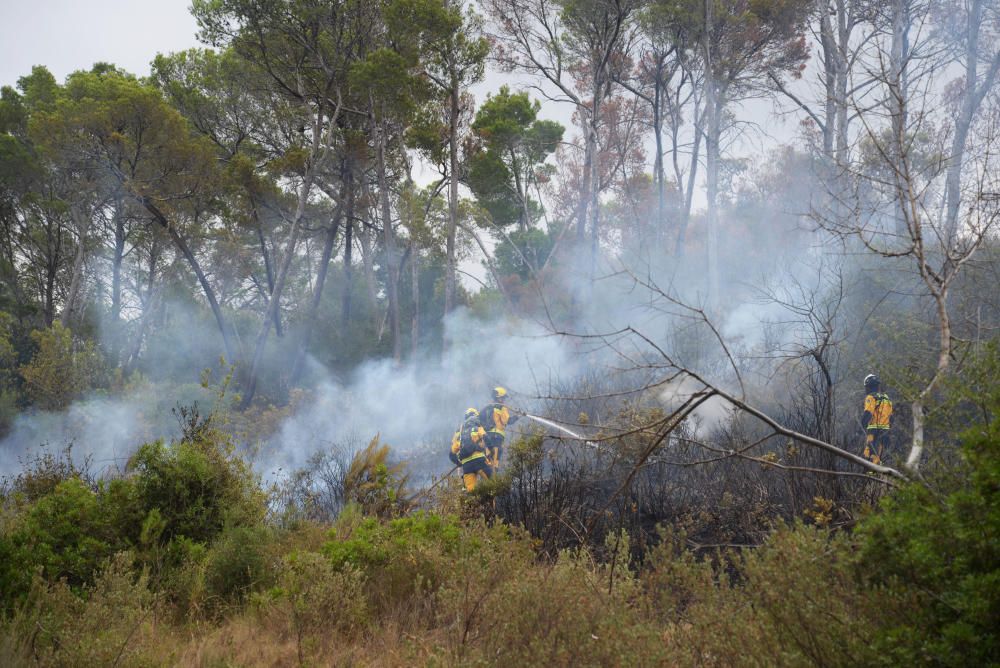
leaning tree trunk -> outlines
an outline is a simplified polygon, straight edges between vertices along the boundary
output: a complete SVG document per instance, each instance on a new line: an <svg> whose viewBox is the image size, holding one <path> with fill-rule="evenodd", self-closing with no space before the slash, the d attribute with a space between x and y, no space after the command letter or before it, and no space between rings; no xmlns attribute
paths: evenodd
<svg viewBox="0 0 1000 668"><path fill-rule="evenodd" d="M255 395L259 373L271 327L278 314L282 293L293 258L301 231L301 225L312 184L313 173L309 171L300 189L298 201L289 238L272 294L269 299L266 313L256 340L255 350L240 405L241 411L249 407Z"/></svg>
<svg viewBox="0 0 1000 668"><path fill-rule="evenodd" d="M134 195L137 200L167 232L194 272L206 296L222 336L227 360L231 363L237 360L236 352L231 341L229 328L213 290L197 260L184 239L176 230L163 213L152 201L142 196Z"/></svg>
<svg viewBox="0 0 1000 668"><path fill-rule="evenodd" d="M317 318L318 311L328 271L341 221L342 206L338 204L335 211L332 222L327 232L318 270L312 298L310 302L291 375L290 382L294 384L299 380L304 366L305 356L311 341Z"/></svg>

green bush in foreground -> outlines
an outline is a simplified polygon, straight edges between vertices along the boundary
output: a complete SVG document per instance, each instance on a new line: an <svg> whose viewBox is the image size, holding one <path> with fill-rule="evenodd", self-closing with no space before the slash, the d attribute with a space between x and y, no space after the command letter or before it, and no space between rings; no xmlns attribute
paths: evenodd
<svg viewBox="0 0 1000 668"><path fill-rule="evenodd" d="M901 664L928 663L957 666L1000 664L1000 538L1000 421L994 419L989 425L971 430L964 435L965 475L951 481L944 490L913 483L885 501L880 512L867 520L860 528L858 538L862 547L860 559L870 583L887 595L909 593L920 601L904 615L887 615L883 622L886 628L878 643L885 653ZM1000 409L1000 396L993 396L992 409Z"/></svg>

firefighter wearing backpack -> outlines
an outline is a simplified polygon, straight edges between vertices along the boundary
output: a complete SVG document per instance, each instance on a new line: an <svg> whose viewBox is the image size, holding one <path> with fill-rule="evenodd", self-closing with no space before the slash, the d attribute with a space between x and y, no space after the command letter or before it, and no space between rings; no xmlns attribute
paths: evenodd
<svg viewBox="0 0 1000 668"><path fill-rule="evenodd" d="M450 456L451 461L462 467L463 479L467 492L471 492L480 480L492 477L493 471L488 455L485 437L486 433L480 423L480 413L474 408L468 408L465 414L465 420L461 428L453 437Z"/></svg>
<svg viewBox="0 0 1000 668"><path fill-rule="evenodd" d="M480 421L486 432L486 442L492 466L498 469L505 438L506 428L517 421L518 416L512 415L506 404L508 393L504 387L498 386L493 389L493 398L494 402L484 407L480 412Z"/></svg>
<svg viewBox="0 0 1000 668"><path fill-rule="evenodd" d="M865 391L864 410L862 422L866 432L866 441L863 456L876 464L881 464L889 444L889 439L893 409L891 401L887 395L880 391L880 379L873 374L869 374L864 381Z"/></svg>

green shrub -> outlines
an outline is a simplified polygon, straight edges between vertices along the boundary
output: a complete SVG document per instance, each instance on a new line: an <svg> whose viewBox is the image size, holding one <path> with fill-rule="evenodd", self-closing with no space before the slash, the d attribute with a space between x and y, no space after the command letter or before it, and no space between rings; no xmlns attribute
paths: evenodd
<svg viewBox="0 0 1000 668"><path fill-rule="evenodd" d="M144 522L155 509L162 524L157 533L160 541L166 543L180 536L202 543L209 543L227 526L251 526L259 523L265 514L264 496L253 473L246 462L234 454L232 445L216 431L208 430L196 439L167 445L159 441L141 446L130 462L136 500Z"/></svg>
<svg viewBox="0 0 1000 668"><path fill-rule="evenodd" d="M453 575L453 561L461 551L475 549L475 545L463 540L462 528L457 519L422 513L385 522L373 517L364 518L355 526L351 527L352 518L349 512L331 533L332 540L324 545L323 551L335 569L358 568L370 581L379 583L373 592L375 600L383 606L402 600L421 592L432 592Z"/></svg>
<svg viewBox="0 0 1000 668"><path fill-rule="evenodd" d="M39 348L31 361L20 369L28 396L39 407L50 410L61 410L95 386L99 381L103 365L100 355L92 341L83 343L74 340L71 331L56 320L49 329L32 331L31 338Z"/></svg>
<svg viewBox="0 0 1000 668"><path fill-rule="evenodd" d="M206 596L222 605L239 605L245 602L250 594L272 585L275 578L275 565L272 556L274 538L271 531L263 527L233 527L224 531L209 548L205 556L204 579Z"/></svg>
<svg viewBox="0 0 1000 668"><path fill-rule="evenodd" d="M1000 618L1000 421L993 419L990 424L967 431L963 438L964 465L962 475L950 476L936 485L912 484L884 501L881 512L869 518L859 530L866 580L886 593L901 596L909 593L919 598L920 604L896 612L883 619L886 627L878 642L880 648L897 662L948 665L995 665L1000 663L1000 632L996 621ZM989 399L993 416L1000 410L1000 388L995 387Z"/></svg>
<svg viewBox="0 0 1000 668"><path fill-rule="evenodd" d="M286 635L294 638L300 665L306 657L314 653L321 639L333 632L344 638L353 638L368 625L370 618L366 580L360 571L351 567L336 570L326 556L315 552L295 551L285 556L282 561L277 586L259 599L261 603L261 623L278 625Z"/></svg>
<svg viewBox="0 0 1000 668"><path fill-rule="evenodd" d="M144 576L137 575L131 570L132 556L121 552L107 562L93 584L76 594L63 581L51 583L36 579L29 598L0 628L0 660L5 665L87 666L129 664L140 651L144 639L150 636L153 630L148 617L155 601Z"/></svg>
<svg viewBox="0 0 1000 668"><path fill-rule="evenodd" d="M49 581L64 579L73 588L90 583L98 567L118 548L118 539L111 531L100 498L79 479L71 478L60 483L48 494L42 497L26 511L20 525L10 538L28 562L20 564L30 572L37 570Z"/></svg>

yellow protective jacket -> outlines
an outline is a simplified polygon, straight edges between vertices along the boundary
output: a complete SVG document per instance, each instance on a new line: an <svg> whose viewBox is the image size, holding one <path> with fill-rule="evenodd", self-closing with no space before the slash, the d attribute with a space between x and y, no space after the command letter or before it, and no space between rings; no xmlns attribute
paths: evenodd
<svg viewBox="0 0 1000 668"><path fill-rule="evenodd" d="M451 450L462 465L477 458L486 457L485 431L479 422L478 418L473 417L465 421L460 430L456 432L452 440Z"/></svg>
<svg viewBox="0 0 1000 668"><path fill-rule="evenodd" d="M517 420L517 416L511 416L510 410L506 405L498 403L492 403L483 408L480 412L480 419L487 431L504 435L508 425L514 424Z"/></svg>
<svg viewBox="0 0 1000 668"><path fill-rule="evenodd" d="M891 419L893 411L892 403L888 396L885 393L877 392L865 396L863 422L867 431L880 430L889 430L891 426Z"/></svg>

